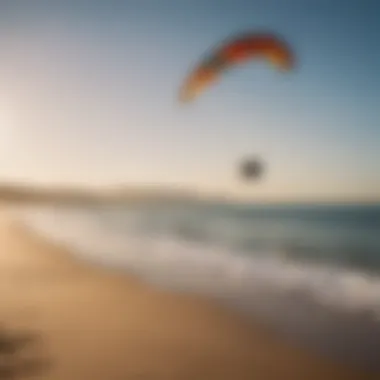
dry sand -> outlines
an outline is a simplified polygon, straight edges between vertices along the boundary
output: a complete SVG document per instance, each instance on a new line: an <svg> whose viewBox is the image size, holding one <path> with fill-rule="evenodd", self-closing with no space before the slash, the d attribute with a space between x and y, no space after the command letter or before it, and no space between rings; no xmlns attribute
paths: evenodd
<svg viewBox="0 0 380 380"><path fill-rule="evenodd" d="M133 278L77 260L65 249L46 242L20 226L2 218L0 224L0 320L7 328L37 331L43 341L32 355L42 355L50 359L50 368L38 375L38 379L93 380L136 379L188 380L258 379L263 380L362 379L380 379L380 374L365 374L329 361L289 346L259 325L249 324L234 314L206 300L184 295L175 295L154 289Z"/></svg>

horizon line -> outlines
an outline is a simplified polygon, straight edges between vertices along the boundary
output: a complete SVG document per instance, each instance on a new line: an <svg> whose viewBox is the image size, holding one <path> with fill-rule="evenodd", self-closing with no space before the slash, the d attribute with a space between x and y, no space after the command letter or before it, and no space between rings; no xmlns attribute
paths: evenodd
<svg viewBox="0 0 380 380"><path fill-rule="evenodd" d="M380 206L380 197L350 196L327 196L313 197L307 196L275 198L261 196L255 197L253 192L252 197L246 195L242 196L213 191L201 190L185 186L177 185L146 185L118 184L98 186L88 186L77 184L41 184L32 182L18 181L0 183L0 198L14 195L23 197L36 196L42 200L46 195L46 199L62 196L67 199L72 197L73 200L77 195L83 200L87 199L103 201L108 200L112 201L155 200L186 200L231 203L235 204L268 205L351 205L367 205Z"/></svg>

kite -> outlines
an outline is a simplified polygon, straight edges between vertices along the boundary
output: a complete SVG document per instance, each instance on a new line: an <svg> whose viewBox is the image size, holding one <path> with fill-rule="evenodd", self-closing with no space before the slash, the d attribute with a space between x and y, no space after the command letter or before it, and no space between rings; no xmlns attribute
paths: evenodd
<svg viewBox="0 0 380 380"><path fill-rule="evenodd" d="M250 61L259 59L264 60L269 63L275 68L284 72L290 71L294 66L295 58L290 46L284 41L276 35L269 33L256 33L258 32L239 35L227 40L212 50L211 54L207 55L195 68L186 79L180 90L179 98L182 102L187 103L194 100L209 87L220 79L224 73L238 65L244 64Z"/></svg>

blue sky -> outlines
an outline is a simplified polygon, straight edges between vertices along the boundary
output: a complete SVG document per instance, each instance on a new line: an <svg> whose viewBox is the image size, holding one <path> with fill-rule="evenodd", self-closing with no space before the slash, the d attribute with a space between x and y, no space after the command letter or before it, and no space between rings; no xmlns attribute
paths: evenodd
<svg viewBox="0 0 380 380"><path fill-rule="evenodd" d="M13 0L0 2L0 81L0 176L6 179L27 180L46 183L121 184L180 184L206 191L216 191L242 196L252 194L270 199L335 197L380 198L380 49L379 2L375 0L348 1L262 0L190 0L85 1L81 0L47 1ZM181 106L176 97L181 81L209 47L237 31L270 29L281 34L294 46L298 59L297 70L284 76L261 63L252 63L231 72L216 86L210 89L191 106ZM236 179L236 164L241 157L251 153L261 155L267 164L267 177L257 186L246 187Z"/></svg>

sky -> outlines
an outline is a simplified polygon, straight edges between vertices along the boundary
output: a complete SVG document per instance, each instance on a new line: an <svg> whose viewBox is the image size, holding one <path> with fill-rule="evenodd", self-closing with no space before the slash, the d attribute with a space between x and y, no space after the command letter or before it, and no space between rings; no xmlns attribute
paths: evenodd
<svg viewBox="0 0 380 380"><path fill-rule="evenodd" d="M256 196L270 199L327 198L380 199L380 46L380 4L378 0L318 0L227 0L106 0L1 0L0 8L0 178L48 184L81 184L95 186L128 184L169 186L176 185L238 196ZM253 62L233 70L217 85L209 89L193 104L185 106L177 102L178 90L187 73L211 47L227 37L246 30L273 31L282 35L292 46L297 56L297 68L289 74L279 73L263 63ZM260 155L266 165L266 175L260 183L249 185L240 182L236 172L239 159L250 154Z"/></svg>

